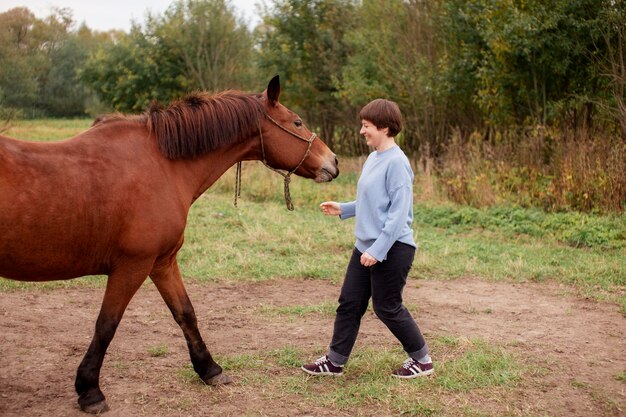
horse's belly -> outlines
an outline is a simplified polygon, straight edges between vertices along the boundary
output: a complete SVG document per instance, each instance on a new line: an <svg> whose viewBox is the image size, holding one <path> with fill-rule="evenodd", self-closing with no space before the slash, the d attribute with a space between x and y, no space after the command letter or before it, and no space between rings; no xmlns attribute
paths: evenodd
<svg viewBox="0 0 626 417"><path fill-rule="evenodd" d="M61 213L46 213L45 204L33 209L34 203L20 204L18 199L14 199L13 207L0 202L0 276L17 280L34 281L69 279L85 275L100 274L105 260L103 250L98 247L98 241L94 239L93 233L80 232L71 212ZM100 234L106 234L106 228L99 228Z"/></svg>
<svg viewBox="0 0 626 417"><path fill-rule="evenodd" d="M103 265L91 256L83 256L77 251L69 247L61 247L53 245L48 246L32 240L27 239L14 245L6 241L0 243L0 276L11 279L23 281L45 281L70 279L82 276L105 273Z"/></svg>

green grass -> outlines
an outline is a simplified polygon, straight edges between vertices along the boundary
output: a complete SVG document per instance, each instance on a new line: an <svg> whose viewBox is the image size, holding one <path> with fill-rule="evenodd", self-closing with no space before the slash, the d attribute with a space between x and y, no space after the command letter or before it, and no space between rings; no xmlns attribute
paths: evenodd
<svg viewBox="0 0 626 417"><path fill-rule="evenodd" d="M334 316L337 306L337 302L326 302L321 304L302 306L288 306L280 307L272 305L261 305L259 311L262 315L273 318L275 317L286 318L290 320L300 319L306 315L315 314L329 317Z"/></svg>
<svg viewBox="0 0 626 417"><path fill-rule="evenodd" d="M150 356L155 357L162 357L166 356L169 352L169 347L165 344L160 344L158 345L152 346L148 348L148 352Z"/></svg>
<svg viewBox="0 0 626 417"><path fill-rule="evenodd" d="M186 242L179 256L184 274L199 280L216 281L260 281L278 278L313 278L339 282L342 278L353 242L353 220L344 221L322 215L317 208L317 202L325 200L321 195L314 202L304 198L313 186L323 191L326 185L318 185L296 180L292 192L296 205L296 212L286 212L280 191L280 181L276 182L273 193L269 193L261 199L246 195L256 191L252 186L246 188L237 210L232 205L232 198L226 191L233 188L221 184L216 191L209 191L192 208L186 234ZM487 228L479 224L445 225L422 215L423 206L416 203L415 216L416 238L420 245L411 274L414 278L431 279L449 279L473 277L498 281L529 282L557 282L566 284L582 296L619 303L626 312L626 258L624 254L624 234L614 233L606 245L576 247L566 244L551 233L529 234L514 231L514 222L494 221ZM624 228L623 217L587 216L594 221L601 222L618 231ZM342 199L336 189L329 189L329 199ZM537 228L541 228L541 222L556 221L549 215L543 215ZM259 170L255 178L272 175ZM446 208L452 217L457 215L453 209ZM490 212L486 211L479 216L488 217ZM222 182L230 181L228 176Z"/></svg>
<svg viewBox="0 0 626 417"><path fill-rule="evenodd" d="M482 209L423 201L416 195L414 226L416 238L420 245L411 274L414 279L451 279L470 277L497 281L562 283L582 296L618 303L626 314L626 218L624 214L607 216L576 213L546 213L540 210L506 206ZM361 161L340 159L341 175L331 183L319 184L300 178L293 178L291 191L296 209L293 213L286 210L282 192L282 178L258 163L244 163L242 196L238 208L233 207L234 169L228 172L191 207L185 234L185 243L178 257L184 277L204 282L225 282L262 281L280 278L307 278L338 282L342 279L353 243L354 220L341 221L336 218L322 215L317 206L324 200L346 201L354 198ZM88 128L92 120L56 120L18 121L7 134L25 139L64 138ZM40 285L35 288L53 288L78 285L103 286L103 277ZM0 280L0 291L33 288L31 284ZM297 312L274 311L273 314L292 315Z"/></svg>
<svg viewBox="0 0 626 417"><path fill-rule="evenodd" d="M605 216L596 216L577 212L559 213L547 213L538 209L506 206L499 206L486 209L441 205L435 206L424 204L419 204L415 206L416 223L426 225L438 227L457 232L461 232L475 229L490 230L509 238L514 238L518 236L529 236L559 242L572 247L582 248L626 249L626 216L609 215Z"/></svg>
<svg viewBox="0 0 626 417"><path fill-rule="evenodd" d="M11 122L11 126L4 134L4 135L23 140L46 141L66 139L76 135L80 132L86 130L91 126L93 119L38 119L34 120L18 120Z"/></svg>
<svg viewBox="0 0 626 417"><path fill-rule="evenodd" d="M311 358L309 352L289 346L262 353L250 353L243 355L226 355L215 358L225 371L234 376L237 384L259 393L262 399L275 400L288 395L296 395L301 406L313 408L321 407L347 412L361 413L374 407L380 415L417 415L421 416L448 415L480 415L483 399L492 402L497 400L501 390L516 390L522 377L527 370L515 356L485 341L461 339L449 336L432 339L431 348L434 355L441 359L436 362L436 373L434 377L416 379L408 381L395 379L390 376L391 371L401 365L406 355L399 348L355 349L342 378L316 378L308 376L297 369ZM200 389L202 383L189 364L179 370L179 378L185 383ZM463 405L455 405L450 401L460 394L468 394Z"/></svg>

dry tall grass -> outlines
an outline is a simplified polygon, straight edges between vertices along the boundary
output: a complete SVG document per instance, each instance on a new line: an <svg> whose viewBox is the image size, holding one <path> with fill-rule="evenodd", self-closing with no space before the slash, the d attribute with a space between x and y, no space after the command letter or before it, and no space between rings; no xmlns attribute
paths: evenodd
<svg viewBox="0 0 626 417"><path fill-rule="evenodd" d="M506 136L497 134L487 141L478 133L473 134L464 142L458 134L454 135L436 168L444 194L454 202L481 207L504 203L518 204L525 207L536 206L550 211L623 212L626 204L626 142L618 138L594 137L577 137L567 134L556 134L541 128L522 134Z"/></svg>

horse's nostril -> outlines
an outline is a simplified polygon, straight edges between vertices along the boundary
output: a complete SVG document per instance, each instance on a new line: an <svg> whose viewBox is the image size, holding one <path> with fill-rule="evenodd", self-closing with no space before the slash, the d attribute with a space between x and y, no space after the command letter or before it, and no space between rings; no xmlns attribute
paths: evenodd
<svg viewBox="0 0 626 417"><path fill-rule="evenodd" d="M339 163L337 157L335 157L335 163L337 167Z"/></svg>

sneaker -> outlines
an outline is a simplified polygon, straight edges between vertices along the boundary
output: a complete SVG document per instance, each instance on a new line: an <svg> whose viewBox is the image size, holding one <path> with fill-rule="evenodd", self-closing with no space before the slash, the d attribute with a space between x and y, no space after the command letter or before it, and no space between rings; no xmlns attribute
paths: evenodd
<svg viewBox="0 0 626 417"><path fill-rule="evenodd" d="M331 363L327 356L323 356L318 359L312 364L303 365L301 368L303 371L309 374L319 376L319 375L340 376L343 374L343 366L336 366Z"/></svg>
<svg viewBox="0 0 626 417"><path fill-rule="evenodd" d="M431 362L424 364L419 362L412 358L408 358L401 367L393 372L392 376L399 378L406 379L410 379L422 376L426 376L430 375L434 373L433 364Z"/></svg>

